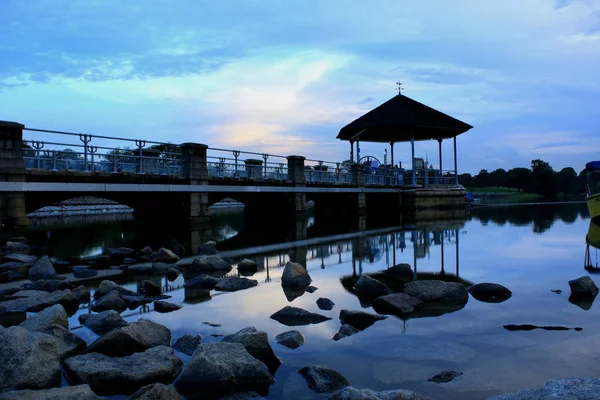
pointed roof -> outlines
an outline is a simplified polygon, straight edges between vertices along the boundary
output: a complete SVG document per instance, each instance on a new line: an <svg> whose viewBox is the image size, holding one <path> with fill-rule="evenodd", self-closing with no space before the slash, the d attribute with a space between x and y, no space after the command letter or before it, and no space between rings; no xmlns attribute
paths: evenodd
<svg viewBox="0 0 600 400"><path fill-rule="evenodd" d="M399 94L345 126L340 131L337 138L341 140L355 140L355 136L360 133L360 141L369 142L400 142L409 141L412 136L417 140L445 139L454 137L469 130L472 126L403 95Z"/></svg>

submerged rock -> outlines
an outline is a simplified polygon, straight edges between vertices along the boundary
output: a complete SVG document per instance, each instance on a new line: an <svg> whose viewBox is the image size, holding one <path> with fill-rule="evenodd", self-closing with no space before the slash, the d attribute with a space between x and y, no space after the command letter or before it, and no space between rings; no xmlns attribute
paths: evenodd
<svg viewBox="0 0 600 400"><path fill-rule="evenodd" d="M492 397L487 400L538 400L549 399L572 400L595 400L600 399L600 378L565 378L567 379L551 380L547 381L540 389L524 390L519 392Z"/></svg>
<svg viewBox="0 0 600 400"><path fill-rule="evenodd" d="M339 318L342 323L350 325L355 328L361 331L369 327L378 321L383 320L389 317L367 313L362 311L348 310L341 310L340 313Z"/></svg>
<svg viewBox="0 0 600 400"><path fill-rule="evenodd" d="M424 302L436 302L448 304L463 304L468 302L468 292L462 284L455 282L446 282L435 280L424 280L422 281L414 281L407 283L404 287L404 292L410 296L415 297Z"/></svg>
<svg viewBox="0 0 600 400"><path fill-rule="evenodd" d="M215 286L214 290L221 291L232 292L247 289L258 285L258 281L250 279L238 277L230 277L221 279Z"/></svg>
<svg viewBox="0 0 600 400"><path fill-rule="evenodd" d="M106 355L98 353L91 353L66 359L64 366L65 373L71 382L78 384L89 384L93 391L102 395L131 394L140 388L153 383L171 383L180 373L183 363L180 359L174 356L173 349L165 346L158 346L147 350L142 353L138 353L128 356L112 358Z"/></svg>
<svg viewBox="0 0 600 400"><path fill-rule="evenodd" d="M343 324L339 330L334 336L332 339L335 341L337 341L343 338L351 336L361 331L357 329L352 326L347 324Z"/></svg>
<svg viewBox="0 0 600 400"><path fill-rule="evenodd" d="M128 325L127 321L122 318L119 313L113 310L109 310L96 314L92 314L87 317L82 324L91 330L98 335L101 336L115 329Z"/></svg>
<svg viewBox="0 0 600 400"><path fill-rule="evenodd" d="M295 330L284 332L276 336L276 342L282 345L291 349L296 349L304 344L304 338L302 334Z"/></svg>
<svg viewBox="0 0 600 400"><path fill-rule="evenodd" d="M577 296L594 296L598 294L599 290L592 279L588 276L584 276L577 279L569 281L569 285L571 289L571 294Z"/></svg>
<svg viewBox="0 0 600 400"><path fill-rule="evenodd" d="M391 294L392 290L386 285L364 274L362 274L354 286L354 289L359 292L363 295L373 298Z"/></svg>
<svg viewBox="0 0 600 400"><path fill-rule="evenodd" d="M182 400L182 397L170 386L160 383L156 383L143 387L135 392L128 400Z"/></svg>
<svg viewBox="0 0 600 400"><path fill-rule="evenodd" d="M186 288L193 289L197 289L212 290L221 279L222 278L217 278L204 274L187 281L184 285Z"/></svg>
<svg viewBox="0 0 600 400"><path fill-rule="evenodd" d="M316 302L319 309L324 310L329 310L333 309L334 305L335 305L330 299L326 298L319 298Z"/></svg>
<svg viewBox="0 0 600 400"><path fill-rule="evenodd" d="M57 274L48 256L44 256L37 261L36 261L29 271L29 280L34 281L45 279L51 279L56 278Z"/></svg>
<svg viewBox="0 0 600 400"><path fill-rule="evenodd" d="M232 269L231 265L220 257L216 256L212 256L206 257L207 256L202 256L194 259L190 268L194 271L229 271Z"/></svg>
<svg viewBox="0 0 600 400"><path fill-rule="evenodd" d="M369 389L359 389L348 386L333 395L329 400L431 400L430 398L409 390L388 390L379 392Z"/></svg>
<svg viewBox="0 0 600 400"><path fill-rule="evenodd" d="M267 333L263 331L259 331L254 327L249 327L241 330L234 334L225 336L222 341L224 343L237 343L242 344L248 353L265 364L273 375L282 362L279 359L273 351L269 343Z"/></svg>
<svg viewBox="0 0 600 400"><path fill-rule="evenodd" d="M464 374L462 372L450 371L443 371L428 379L428 381L438 383L446 383L451 381L457 377Z"/></svg>
<svg viewBox="0 0 600 400"><path fill-rule="evenodd" d="M79 385L77 386L70 386L41 390L20 390L7 392L0 395L0 400L100 400L104 399L95 394L88 385Z"/></svg>
<svg viewBox="0 0 600 400"><path fill-rule="evenodd" d="M175 383L175 387L189 399L212 398L238 392L255 391L262 394L266 394L270 385L274 383L273 378L264 364L251 356L240 343L211 343L199 345L194 352L192 358L185 368L179 380Z"/></svg>
<svg viewBox="0 0 600 400"><path fill-rule="evenodd" d="M470 287L468 291L474 298L480 301L492 303L497 303L504 302L512 296L512 292L504 286L498 284L490 283L481 283Z"/></svg>
<svg viewBox="0 0 600 400"><path fill-rule="evenodd" d="M401 315L410 313L422 305L422 301L405 293L394 293L374 299L373 308L378 314L388 314Z"/></svg>
<svg viewBox="0 0 600 400"><path fill-rule="evenodd" d="M176 350L191 357L197 347L201 344L202 336L200 335L195 335L186 334L178 339L173 345L172 347Z"/></svg>
<svg viewBox="0 0 600 400"><path fill-rule="evenodd" d="M308 273L306 268L300 264L295 262L288 262L285 267L281 278L282 286L301 288L307 287L312 281L312 280Z"/></svg>
<svg viewBox="0 0 600 400"><path fill-rule="evenodd" d="M137 352L142 352L150 348L161 346L169 346L171 341L171 333L169 329L164 326L149 320L142 319L123 327L112 330L91 344L85 353L101 353L112 357L116 357L130 355Z"/></svg>
<svg viewBox="0 0 600 400"><path fill-rule="evenodd" d="M298 372L307 382L310 389L318 393L331 393L344 387L349 386L347 379L338 372L328 367L315 365L303 367Z"/></svg>
<svg viewBox="0 0 600 400"><path fill-rule="evenodd" d="M282 309L271 315L270 318L275 320L285 325L290 326L297 326L302 325L317 324L331 319L331 318L315 313L310 312L300 308L287 306Z"/></svg>
<svg viewBox="0 0 600 400"><path fill-rule="evenodd" d="M155 301L154 304L154 308L156 312L163 313L167 313L175 311L180 309L183 307L180 305L164 301Z"/></svg>

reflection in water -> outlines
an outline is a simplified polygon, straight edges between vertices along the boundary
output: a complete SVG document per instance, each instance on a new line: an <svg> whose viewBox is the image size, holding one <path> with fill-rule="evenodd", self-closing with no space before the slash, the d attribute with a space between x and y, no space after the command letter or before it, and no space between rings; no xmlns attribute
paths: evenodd
<svg viewBox="0 0 600 400"><path fill-rule="evenodd" d="M588 231L586 238L586 250L585 254L584 265L585 269L591 272L595 273L600 272L600 269L598 265L598 251L600 248L600 227L592 220L590 220Z"/></svg>

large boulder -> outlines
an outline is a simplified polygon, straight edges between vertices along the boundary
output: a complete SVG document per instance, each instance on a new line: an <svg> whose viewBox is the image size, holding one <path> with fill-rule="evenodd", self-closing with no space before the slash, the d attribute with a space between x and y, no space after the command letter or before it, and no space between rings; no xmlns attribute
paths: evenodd
<svg viewBox="0 0 600 400"><path fill-rule="evenodd" d="M303 335L299 332L295 330L284 332L276 336L276 342L282 345L291 349L296 349L304 344L304 339Z"/></svg>
<svg viewBox="0 0 600 400"><path fill-rule="evenodd" d="M318 393L331 393L349 385L347 379L338 372L328 367L314 365L304 367L297 372L307 381L307 382L310 389Z"/></svg>
<svg viewBox="0 0 600 400"><path fill-rule="evenodd" d="M574 296L593 296L597 295L599 290L592 279L588 276L584 276L577 279L569 281L569 285L571 289L571 294Z"/></svg>
<svg viewBox="0 0 600 400"><path fill-rule="evenodd" d="M161 346L169 346L171 341L171 333L169 329L164 326L149 320L143 320L143 319L122 327L112 330L91 344L85 353L101 353L113 357L117 357L129 355L138 352L142 352L150 348Z"/></svg>
<svg viewBox="0 0 600 400"><path fill-rule="evenodd" d="M20 324L20 326L32 332L41 331L55 324L63 327L67 330L69 326L67 313L62 305L56 304L33 315Z"/></svg>
<svg viewBox="0 0 600 400"><path fill-rule="evenodd" d="M130 396L128 400L182 400L182 397L170 386L160 383L156 383L143 387Z"/></svg>
<svg viewBox="0 0 600 400"><path fill-rule="evenodd" d="M100 284L94 293L93 297L96 299L102 298L107 294L112 291L116 291L120 295L126 295L135 296L138 294L133 291L120 286L111 281L105 280L100 283Z"/></svg>
<svg viewBox="0 0 600 400"><path fill-rule="evenodd" d="M167 313L171 312L176 311L182 308L182 306L180 305L164 301L155 301L154 304L154 309L156 312L163 313Z"/></svg>
<svg viewBox="0 0 600 400"><path fill-rule="evenodd" d="M206 257L202 256L194 259L191 265L191 269L194 271L229 271L232 269L231 265L220 257L216 256L210 256Z"/></svg>
<svg viewBox="0 0 600 400"><path fill-rule="evenodd" d="M128 325L128 323L121 317L119 313L113 310L108 310L95 314L91 314L82 324L98 335L101 336L115 329Z"/></svg>
<svg viewBox="0 0 600 400"><path fill-rule="evenodd" d="M341 310L340 313L339 318L342 323L347 324L361 331L369 327L378 321L383 320L389 317L367 313L362 311L348 310Z"/></svg>
<svg viewBox="0 0 600 400"><path fill-rule="evenodd" d="M596 400L600 399L600 378L565 378L567 379L551 380L547 381L540 389L525 390L514 393L497 396L489 398L487 400L541 400L549 399L572 400Z"/></svg>
<svg viewBox="0 0 600 400"><path fill-rule="evenodd" d="M273 378L264 364L251 356L240 343L211 343L199 345L194 352L192 358L185 368L179 380L175 383L175 387L189 399L212 398L238 392L255 391L262 394L266 394L270 385L274 383Z"/></svg>
<svg viewBox="0 0 600 400"><path fill-rule="evenodd" d="M424 302L434 302L448 304L464 304L468 302L468 293L466 289L462 284L455 282L446 282L435 280L424 280L420 281L414 281L407 283L404 287L404 292L409 295L418 299Z"/></svg>
<svg viewBox="0 0 600 400"><path fill-rule="evenodd" d="M430 398L409 390L388 390L379 392L369 389L360 389L349 386L339 391L329 398L329 400L430 400Z"/></svg>
<svg viewBox="0 0 600 400"><path fill-rule="evenodd" d="M45 279L51 279L56 278L57 274L48 256L44 256L37 261L36 261L29 271L29 280L34 281Z"/></svg>
<svg viewBox="0 0 600 400"><path fill-rule="evenodd" d="M150 258L153 262L160 261L170 263L174 263L180 260L180 257L170 250L165 248L160 248L157 252L151 255Z"/></svg>
<svg viewBox="0 0 600 400"><path fill-rule="evenodd" d="M45 389L59 386L61 381L60 356L58 345L55 339L45 334L37 332L31 332L21 327L11 327L0 331L0 347L1 351L0 374L0 393L12 390L36 389Z"/></svg>
<svg viewBox="0 0 600 400"><path fill-rule="evenodd" d="M97 312L105 311L110 310L114 310L120 313L127 309L127 304L120 296L118 292L115 290L108 293L99 299L95 301L95 304L91 307L92 311Z"/></svg>
<svg viewBox="0 0 600 400"><path fill-rule="evenodd" d="M241 330L234 334L225 336L222 341L225 343L241 343L248 352L248 353L265 364L273 375L281 363L279 359L275 354L269 343L267 333L263 331L259 331L254 327L249 327Z"/></svg>
<svg viewBox="0 0 600 400"><path fill-rule="evenodd" d="M195 289L212 290L220 280L222 278L217 278L204 274L193 278L185 282L184 286L188 289Z"/></svg>
<svg viewBox="0 0 600 400"><path fill-rule="evenodd" d="M72 285L68 282L63 280L55 279L51 279L47 280L40 280L30 283L26 283L22 286L26 289L31 290L37 290L49 292L61 291L67 289L71 289Z"/></svg>
<svg viewBox="0 0 600 400"><path fill-rule="evenodd" d="M77 309L80 303L70 290L63 290L50 293L46 292L28 297L18 298L0 303L0 314L6 314L26 312L38 312L43 310L56 304L59 304L63 306L68 314L74 313Z"/></svg>
<svg viewBox="0 0 600 400"><path fill-rule="evenodd" d="M354 289L359 292L364 296L367 296L373 298L391 294L392 290L386 285L364 274L362 274L354 286Z"/></svg>
<svg viewBox="0 0 600 400"><path fill-rule="evenodd" d="M352 326L347 324L343 324L339 330L334 336L332 339L335 341L337 341L343 338L351 336L361 331L357 329Z"/></svg>
<svg viewBox="0 0 600 400"><path fill-rule="evenodd" d="M220 280L215 286L215 290L220 291L232 292L247 289L258 285L258 281L256 280L239 277L228 277Z"/></svg>
<svg viewBox="0 0 600 400"><path fill-rule="evenodd" d="M469 287L468 292L476 299L483 302L494 303L500 303L505 301L512 296L512 292L508 289L501 285L493 283L480 283Z"/></svg>
<svg viewBox="0 0 600 400"><path fill-rule="evenodd" d="M55 324L50 326L40 331L40 332L48 335L54 338L57 342L59 354L61 359L65 359L74 355L80 354L82 352L86 349L87 345L85 341L62 326Z"/></svg>
<svg viewBox="0 0 600 400"><path fill-rule="evenodd" d="M331 319L331 318L315 313L313 313L297 307L286 306L269 317L287 326L296 326L313 324L317 324Z"/></svg>
<svg viewBox="0 0 600 400"><path fill-rule="evenodd" d="M422 301L405 293L395 293L380 297L379 297L373 302L373 307L376 312L380 314L388 314L401 315L410 313L422 305Z"/></svg>
<svg viewBox="0 0 600 400"><path fill-rule="evenodd" d="M139 353L127 356L114 358L98 353L90 353L67 359L63 365L65 373L71 382L78 384L88 384L94 392L103 395L130 394L142 387L154 383L171 383L180 373L183 365L182 361L174 355L172 348L164 346L158 346Z"/></svg>
<svg viewBox="0 0 600 400"><path fill-rule="evenodd" d="M41 390L22 390L6 392L0 395L0 400L100 400L104 399L95 394L88 385L79 385L77 386L70 386Z"/></svg>
<svg viewBox="0 0 600 400"><path fill-rule="evenodd" d="M294 288L304 288L310 285L312 281L308 273L306 268L300 264L295 262L288 262L285 267L281 277L282 286L285 286Z"/></svg>
<svg viewBox="0 0 600 400"><path fill-rule="evenodd" d="M202 336L200 335L194 335L186 334L179 338L173 345L173 349L178 351L191 357L197 347L201 344Z"/></svg>

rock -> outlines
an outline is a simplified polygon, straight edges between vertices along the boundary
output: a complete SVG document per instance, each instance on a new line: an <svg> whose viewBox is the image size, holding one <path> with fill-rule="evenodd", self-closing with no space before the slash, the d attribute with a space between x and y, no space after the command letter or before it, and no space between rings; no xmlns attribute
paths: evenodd
<svg viewBox="0 0 600 400"><path fill-rule="evenodd" d="M100 283L94 294L94 299L98 299L104 296L115 289L119 295L127 295L136 296L137 294L130 290L120 286L111 281L105 280Z"/></svg>
<svg viewBox="0 0 600 400"><path fill-rule="evenodd" d="M49 280L40 280L31 283L27 283L23 285L24 288L30 290L39 290L48 292L52 292L59 291L72 288L71 284L67 282L62 280L51 279Z"/></svg>
<svg viewBox="0 0 600 400"><path fill-rule="evenodd" d="M128 400L182 400L182 397L171 387L161 383L156 383L143 387L134 393Z"/></svg>
<svg viewBox="0 0 600 400"><path fill-rule="evenodd" d="M391 267L383 271L385 274L389 275L394 278L401 281L406 282L413 281L414 273L410 265L406 263L402 263Z"/></svg>
<svg viewBox="0 0 600 400"><path fill-rule="evenodd" d="M303 335L299 332L295 330L291 330L277 335L276 338L276 342L282 345L291 349L296 349L304 344L304 339Z"/></svg>
<svg viewBox="0 0 600 400"><path fill-rule="evenodd" d="M290 326L297 326L302 325L317 324L331 319L331 318L315 313L310 312L300 308L287 306L280 310L270 316L270 318L275 320L285 325Z"/></svg>
<svg viewBox="0 0 600 400"><path fill-rule="evenodd" d="M88 383L94 392L103 395L130 394L140 388L153 383L171 383L179 374L184 363L173 354L173 349L165 346L158 346L147 350L142 353L138 353L128 356L112 358L106 355L98 353L90 353L67 359L63 365L65 373L71 382L77 384Z"/></svg>
<svg viewBox="0 0 600 400"><path fill-rule="evenodd" d="M3 259L8 260L16 261L26 265L30 264L32 265L36 262L38 261L38 257L32 255L28 255L16 253L10 253L12 254L7 254L3 256Z"/></svg>
<svg viewBox="0 0 600 400"><path fill-rule="evenodd" d="M47 256L45 256L36 261L29 271L29 280L34 281L45 279L54 279L57 275L52 264Z"/></svg>
<svg viewBox="0 0 600 400"><path fill-rule="evenodd" d="M97 396L88 385L79 385L77 386L70 386L41 390L23 390L6 392L0 395L0 400L102 400L103 398Z"/></svg>
<svg viewBox="0 0 600 400"><path fill-rule="evenodd" d="M301 288L304 288L309 285L312 281L305 267L298 263L294 262L288 262L285 267L281 277L282 286Z"/></svg>
<svg viewBox="0 0 600 400"><path fill-rule="evenodd" d="M551 289L551 293L552 292L556 294L562 294L562 290L558 289Z"/></svg>
<svg viewBox="0 0 600 400"><path fill-rule="evenodd" d="M156 312L163 313L167 313L172 312L178 310L182 308L182 307L183 306L172 303L164 301L155 301L154 304L154 309Z"/></svg>
<svg viewBox="0 0 600 400"><path fill-rule="evenodd" d="M372 325L376 322L382 320L389 318L387 317L368 313L361 311L345 310L341 310L340 313L339 318L342 322L362 331Z"/></svg>
<svg viewBox="0 0 600 400"><path fill-rule="evenodd" d="M332 339L335 341L337 341L343 338L351 336L361 331L348 324L343 324L337 333L336 333Z"/></svg>
<svg viewBox="0 0 600 400"><path fill-rule="evenodd" d="M193 260L191 267L192 271L229 271L232 269L231 265L224 260L220 257L216 256L211 256L207 257L203 256L202 257L198 257Z"/></svg>
<svg viewBox="0 0 600 400"><path fill-rule="evenodd" d="M250 279L238 277L228 277L220 280L215 286L215 290L220 291L232 292L247 289L258 285L258 281Z"/></svg>
<svg viewBox="0 0 600 400"><path fill-rule="evenodd" d="M109 310L94 314L89 314L82 324L98 335L101 336L115 329L128 325L128 323L121 317L119 313L113 310Z"/></svg>
<svg viewBox="0 0 600 400"><path fill-rule="evenodd" d="M435 280L424 280L422 281L414 281L407 283L404 287L404 292L410 296L415 297L424 302L436 302L448 304L463 304L468 302L468 292L462 284L455 282L446 282Z"/></svg>
<svg viewBox="0 0 600 400"><path fill-rule="evenodd" d="M15 298L27 298L31 297L47 295L47 293L43 291L31 290L21 290L19 291L14 293L13 296Z"/></svg>
<svg viewBox="0 0 600 400"><path fill-rule="evenodd" d="M335 305L330 299L326 298L319 298L316 303L320 310L331 310L334 306Z"/></svg>
<svg viewBox="0 0 600 400"><path fill-rule="evenodd" d="M92 269L87 266L74 266L72 272L74 277L77 278L86 278L93 277L97 275L98 275L98 271L94 269Z"/></svg>
<svg viewBox="0 0 600 400"><path fill-rule="evenodd" d="M253 390L262 394L266 394L270 385L274 383L273 378L264 364L251 356L240 343L210 343L199 345L194 352L192 358L185 368L180 378L175 384L178 391L185 395L188 399L207 398L215 397L233 393Z"/></svg>
<svg viewBox="0 0 600 400"><path fill-rule="evenodd" d="M333 395L329 400L430 400L430 398L408 390L390 390L378 392L370 389L359 389L348 386Z"/></svg>
<svg viewBox="0 0 600 400"><path fill-rule="evenodd" d="M508 289L502 285L491 283L481 283L470 287L468 291L474 298L480 301L492 303L499 303L505 301L512 296L512 292Z"/></svg>
<svg viewBox="0 0 600 400"><path fill-rule="evenodd" d="M198 247L198 254L205 255L212 255L216 254L217 251L216 246L216 242L212 241L208 241Z"/></svg>
<svg viewBox="0 0 600 400"><path fill-rule="evenodd" d="M405 293L395 293L380 297L379 297L373 302L373 307L376 312L380 314L388 314L401 315L410 313L422 305L422 301Z"/></svg>
<svg viewBox="0 0 600 400"><path fill-rule="evenodd" d="M526 390L510 394L506 394L488 398L488 400L536 400L549 399L572 400L595 400L600 399L600 378L565 378L567 379L549 380L539 389Z"/></svg>
<svg viewBox="0 0 600 400"><path fill-rule="evenodd" d="M172 266L173 264L162 262L154 262L152 265L152 273L155 274L166 274L169 269L173 268Z"/></svg>
<svg viewBox="0 0 600 400"><path fill-rule="evenodd" d="M170 250L165 248L160 248L158 251L150 256L151 261L156 262L156 261L160 261L170 263L174 263L180 260L180 257Z"/></svg>
<svg viewBox="0 0 600 400"><path fill-rule="evenodd" d="M221 279L212 277L204 274L187 281L184 286L189 289L197 289L212 290Z"/></svg>
<svg viewBox="0 0 600 400"><path fill-rule="evenodd" d="M584 276L574 280L569 281L569 285L571 289L571 294L578 296L595 296L599 290L592 279L588 276Z"/></svg>
<svg viewBox="0 0 600 400"><path fill-rule="evenodd" d="M178 269L174 268L169 268L167 271L166 275L167 279L171 282L175 281L179 276L180 275L180 271Z"/></svg>
<svg viewBox="0 0 600 400"><path fill-rule="evenodd" d="M238 263L237 268L238 270L253 271L257 271L258 269L257 265L255 261L245 258L243 260Z"/></svg>
<svg viewBox="0 0 600 400"><path fill-rule="evenodd" d="M234 334L225 336L222 341L224 343L238 343L242 344L248 353L265 364L273 375L282 362L278 358L274 353L269 343L267 333L263 331L259 331L254 327L249 327L241 330Z"/></svg>
<svg viewBox="0 0 600 400"><path fill-rule="evenodd" d="M92 311L97 312L109 310L114 310L120 313L127 309L127 305L125 301L120 297L118 292L115 290L110 292L98 300L96 300L94 305L91 307Z"/></svg>
<svg viewBox="0 0 600 400"><path fill-rule="evenodd" d="M152 275L154 274L154 270L153 265L147 264L141 264L137 265L129 266L122 270L122 275L129 276L148 275Z"/></svg>
<svg viewBox="0 0 600 400"><path fill-rule="evenodd" d="M568 299L569 302L579 307L584 310L590 310L593 305L594 301L595 301L596 295L592 296L588 296L576 295L571 294Z"/></svg>
<svg viewBox="0 0 600 400"><path fill-rule="evenodd" d="M446 383L451 381L457 377L464 374L462 372L450 371L443 371L428 379L428 381L438 383Z"/></svg>
<svg viewBox="0 0 600 400"><path fill-rule="evenodd" d="M32 332L41 331L55 324L67 329L69 328L68 317L66 312L63 306L59 304L56 304L37 313L25 320L20 326Z"/></svg>
<svg viewBox="0 0 600 400"><path fill-rule="evenodd" d="M569 330L582 331L582 328L579 327L571 328L560 326L539 326L527 324L515 325L517 324L509 324L503 326L505 330L514 331L529 331L539 329L550 331L562 331Z"/></svg>
<svg viewBox="0 0 600 400"><path fill-rule="evenodd" d="M313 365L304 367L297 372L305 378L310 389L318 393L331 393L349 385L349 382L339 372L324 366Z"/></svg>
<svg viewBox="0 0 600 400"><path fill-rule="evenodd" d="M125 264L133 264L137 262L138 261L134 258L127 257L122 260L122 262Z"/></svg>
<svg viewBox="0 0 600 400"><path fill-rule="evenodd" d="M104 254L111 256L123 256L132 254L134 251L133 249L124 247L120 247L116 248L108 248L104 250Z"/></svg>
<svg viewBox="0 0 600 400"><path fill-rule="evenodd" d="M85 353L91 353L95 352L104 354L111 357L119 357L129 355L138 352L142 352L150 348L161 346L169 346L171 341L171 333L169 329L164 326L149 320L143 319L113 330L107 333L91 344Z"/></svg>
<svg viewBox="0 0 600 400"><path fill-rule="evenodd" d="M172 251L180 258L184 256L186 251L185 252L185 247L176 240L172 239L169 246Z"/></svg>
<svg viewBox="0 0 600 400"><path fill-rule="evenodd" d="M201 344L202 336L200 335L195 335L186 334L178 339L172 347L176 350L189 356L191 356L196 348Z"/></svg>
<svg viewBox="0 0 600 400"><path fill-rule="evenodd" d="M81 285L76 288L72 290L73 295L76 297L80 304L81 303L86 303L90 302L91 297L90 290L84 286L82 285Z"/></svg>
<svg viewBox="0 0 600 400"><path fill-rule="evenodd" d="M85 313L87 314L81 314L78 316L78 320L81 325L85 325L83 324L93 315L89 313Z"/></svg>
<svg viewBox="0 0 600 400"><path fill-rule="evenodd" d="M150 246L145 246L147 247L142 248L138 253L139 256L146 259L150 257L154 252Z"/></svg>
<svg viewBox="0 0 600 400"><path fill-rule="evenodd" d="M0 314L27 312L38 312L43 310L56 304L61 304L69 316L77 310L79 303L77 299L70 290L63 290L50 293L46 292L43 294L11 300L0 303Z"/></svg>
<svg viewBox="0 0 600 400"><path fill-rule="evenodd" d="M317 291L318 289L317 287L313 286L309 286L307 287L306 287L305 291L309 293L313 293Z"/></svg>
<svg viewBox="0 0 600 400"><path fill-rule="evenodd" d="M45 334L37 332L31 332L21 327L11 327L0 331L0 345L2 362L0 364L0 393L11 390L38 389L44 389L59 386L61 381L60 356L57 340Z"/></svg>
<svg viewBox="0 0 600 400"><path fill-rule="evenodd" d="M17 254L28 254L30 250L30 246L24 243L13 241L7 241L5 245L2 248L3 251L8 253Z"/></svg>
<svg viewBox="0 0 600 400"><path fill-rule="evenodd" d="M0 283L10 282L22 279L22 275L18 273L11 270L1 273L0 274Z"/></svg>
<svg viewBox="0 0 600 400"><path fill-rule="evenodd" d="M55 324L50 326L40 331L40 332L53 337L57 341L59 354L61 359L65 359L72 356L79 354L85 350L87 346L86 342L78 336L72 333L67 329L62 326Z"/></svg>
<svg viewBox="0 0 600 400"><path fill-rule="evenodd" d="M392 292L390 288L384 284L364 274L362 274L354 286L354 289L359 292L363 295L373 298L391 294Z"/></svg>
<svg viewBox="0 0 600 400"><path fill-rule="evenodd" d="M146 304L148 304L154 301L154 299L136 295L131 296L125 295L121 295L121 299L123 299L127 305L127 309L133 310L137 308Z"/></svg>
<svg viewBox="0 0 600 400"><path fill-rule="evenodd" d="M286 286L282 286L282 289L287 300L290 302L294 301L296 298L300 297L306 293L305 288L290 287Z"/></svg>
<svg viewBox="0 0 600 400"><path fill-rule="evenodd" d="M161 288L151 281L147 280L143 281L143 289L145 296L149 297L153 297L158 296L162 294L162 292Z"/></svg>
<svg viewBox="0 0 600 400"><path fill-rule="evenodd" d="M15 261L10 261L4 263L0 265L0 270L13 270L16 272L23 269L27 269L34 265L32 264L34 263L28 263L26 264L21 262Z"/></svg>
<svg viewBox="0 0 600 400"><path fill-rule="evenodd" d="M78 260L79 262L83 262L88 264L91 265L105 265L111 262L111 257L108 255L102 254L98 254L100 255L96 255L87 257L83 257Z"/></svg>

